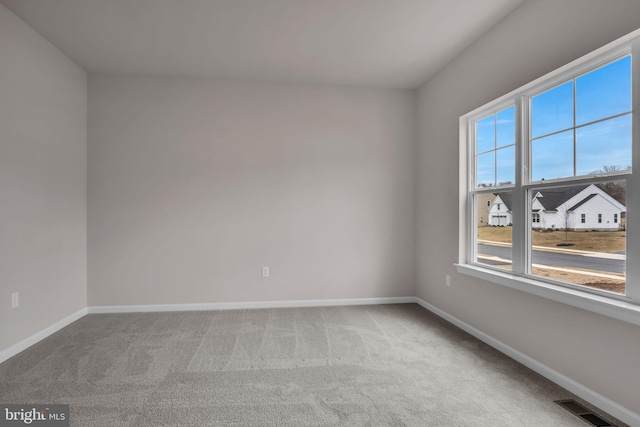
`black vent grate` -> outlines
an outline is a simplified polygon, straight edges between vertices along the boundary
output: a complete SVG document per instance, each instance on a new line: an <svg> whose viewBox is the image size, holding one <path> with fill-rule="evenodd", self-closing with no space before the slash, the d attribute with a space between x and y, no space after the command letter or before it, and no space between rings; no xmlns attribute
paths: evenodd
<svg viewBox="0 0 640 427"><path fill-rule="evenodd" d="M599 416L593 413L593 411L580 404L574 400L559 400L554 402L556 403L570 412L579 417L590 424L597 427L616 427L616 426L608 422Z"/></svg>

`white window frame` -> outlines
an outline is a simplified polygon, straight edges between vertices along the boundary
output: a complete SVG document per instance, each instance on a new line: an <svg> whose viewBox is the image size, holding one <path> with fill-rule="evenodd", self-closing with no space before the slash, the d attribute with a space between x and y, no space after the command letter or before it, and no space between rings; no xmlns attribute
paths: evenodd
<svg viewBox="0 0 640 427"><path fill-rule="evenodd" d="M640 256L640 240L635 239L636 232L640 233L640 194L640 111L640 30L637 30L477 109L460 117L459 198L459 246L458 261L455 265L458 272L569 305L591 311L640 326L640 263L628 262ZM547 181L551 186L555 183L562 185L600 182L605 178L626 180L628 196L626 202L628 210L626 232L627 253L626 276L626 295L619 295L578 286L567 285L526 274L529 263L531 227L531 199L523 196L531 189L539 189L541 182L529 182L526 168L530 151L528 121L520 118L528 117L529 99L539 93L629 54L632 54L632 103L633 107L632 124L632 165L635 173L621 171L594 176L567 178ZM516 179L513 185L500 186L485 190L475 189L475 156L470 144L473 139L475 121L514 105L516 112L516 160ZM513 226L512 253L513 271L506 271L476 262L475 225L473 195L485 192L497 192L513 190L512 203Z"/></svg>

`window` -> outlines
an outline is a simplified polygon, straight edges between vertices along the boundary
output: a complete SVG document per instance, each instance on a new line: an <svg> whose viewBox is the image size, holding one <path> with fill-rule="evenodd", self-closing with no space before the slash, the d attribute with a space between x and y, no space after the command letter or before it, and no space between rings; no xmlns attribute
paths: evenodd
<svg viewBox="0 0 640 427"><path fill-rule="evenodd" d="M632 232L640 210L640 202L626 197L627 184L633 182L640 186L640 174L634 174L632 147L639 146L640 131L634 136L634 127L640 128L640 121L632 106L640 104L640 90L632 92L632 80L640 81L640 30L461 117L461 156L466 159L468 182L460 183L465 202L461 207L461 224L466 233L461 233L461 251L458 269L462 272L582 307L622 301L638 305L636 323L640 324L640 269L626 262L627 255L640 257L640 245L626 240L626 231ZM487 225L481 226L474 218L475 206L487 197L494 198ZM627 219L621 227L618 223L619 215ZM614 220L603 221L603 215ZM630 309L618 304L622 311Z"/></svg>

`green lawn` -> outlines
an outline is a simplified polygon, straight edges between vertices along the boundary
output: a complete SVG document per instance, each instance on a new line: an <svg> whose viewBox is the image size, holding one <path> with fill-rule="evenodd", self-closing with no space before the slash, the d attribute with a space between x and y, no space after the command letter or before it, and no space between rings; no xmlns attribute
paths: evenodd
<svg viewBox="0 0 640 427"><path fill-rule="evenodd" d="M621 252L625 250L626 244L626 231L620 231L605 232L597 231L568 231L565 235L565 231L542 232L538 231L532 231L532 240L534 246L542 246L556 248L558 244L565 243L570 243L574 245L564 247L570 249L609 253ZM478 228L478 239L507 243L511 243L511 238L512 227L495 227L487 226Z"/></svg>

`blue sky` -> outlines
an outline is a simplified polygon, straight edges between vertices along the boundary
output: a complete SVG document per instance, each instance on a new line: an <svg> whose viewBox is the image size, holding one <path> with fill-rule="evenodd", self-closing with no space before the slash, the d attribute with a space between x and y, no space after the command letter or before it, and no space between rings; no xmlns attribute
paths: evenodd
<svg viewBox="0 0 640 427"><path fill-rule="evenodd" d="M532 97L531 102L532 180L550 179L574 176L574 143L575 147L575 176L586 175L611 164L625 170L631 163L631 114L611 118L618 115L628 113L631 109L631 57L627 56L610 64ZM514 139L515 135L515 108L511 107L476 122L477 184L496 185L506 181L514 181L515 157Z"/></svg>
<svg viewBox="0 0 640 427"><path fill-rule="evenodd" d="M487 152L478 156L477 163L477 169L478 183L493 184L509 181L514 182L515 178L515 107L510 107L477 122L476 126L477 148L477 153Z"/></svg>

